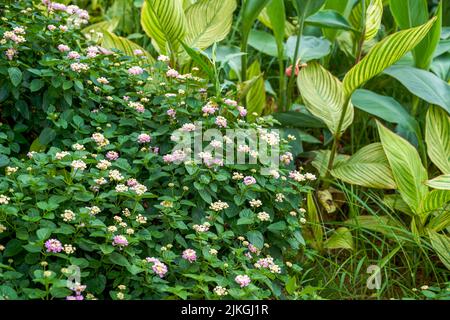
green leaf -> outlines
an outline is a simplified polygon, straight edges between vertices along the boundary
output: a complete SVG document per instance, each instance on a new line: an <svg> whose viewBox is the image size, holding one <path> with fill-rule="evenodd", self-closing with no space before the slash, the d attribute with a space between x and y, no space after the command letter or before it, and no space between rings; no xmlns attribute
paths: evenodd
<svg viewBox="0 0 450 320"><path fill-rule="evenodd" d="M20 252L22 251L23 247L22 242L16 239L13 239L9 241L8 242L5 247L7 247L6 248L3 253L3 257L12 257L16 255Z"/></svg>
<svg viewBox="0 0 450 320"><path fill-rule="evenodd" d="M269 2L271 0L247 0L242 4L241 15L242 22L241 27L243 40L245 42L248 37L249 33L252 28L253 24L257 18L259 14L263 9Z"/></svg>
<svg viewBox="0 0 450 320"><path fill-rule="evenodd" d="M326 173L330 155L330 150L317 150L319 151L314 151L315 157L313 161L312 160L312 165L318 170L319 174L322 178ZM337 154L335 158L334 165L334 167L337 167L341 163L347 161L350 157L351 156L341 154Z"/></svg>
<svg viewBox="0 0 450 320"><path fill-rule="evenodd" d="M284 0L272 0L265 9L269 17L274 35L276 40L277 45L280 58L284 56L284 41L286 22L286 16L285 11Z"/></svg>
<svg viewBox="0 0 450 320"><path fill-rule="evenodd" d="M42 145L46 145L48 144L56 138L56 132L52 129L48 127L47 127L43 129L39 136L39 141Z"/></svg>
<svg viewBox="0 0 450 320"><path fill-rule="evenodd" d="M396 189L397 187L395 182L387 159L382 146L380 143L373 143L362 148L347 160L336 165L331 172L333 176L346 182L366 187L386 189Z"/></svg>
<svg viewBox="0 0 450 320"><path fill-rule="evenodd" d="M346 30L353 30L353 28L345 18L339 12L332 10L322 10L304 20L306 24L317 26L324 28L328 28Z"/></svg>
<svg viewBox="0 0 450 320"><path fill-rule="evenodd" d="M325 1L326 0L293 0L293 3L295 8L299 15L303 16L303 20L310 16L316 13L323 5Z"/></svg>
<svg viewBox="0 0 450 320"><path fill-rule="evenodd" d="M158 52L161 54L177 53L179 45L180 45L178 39L183 40L187 29L187 24L181 1L177 0L145 0L141 10L141 25L146 34L152 39L152 43Z"/></svg>
<svg viewBox="0 0 450 320"><path fill-rule="evenodd" d="M434 190L430 192L429 192L426 197L422 201L420 209L421 213L428 213L435 210L442 209L446 203L450 202L450 191L446 190Z"/></svg>
<svg viewBox="0 0 450 320"><path fill-rule="evenodd" d="M219 42L225 38L230 31L233 19L233 13L236 8L236 0L200 0L189 6L185 13L186 17L186 29L187 31L184 42L192 48L204 49L210 46L215 42Z"/></svg>
<svg viewBox="0 0 450 320"><path fill-rule="evenodd" d="M387 206L393 210L397 210L406 214L410 216L414 215L413 214L409 206L408 205L402 198L399 194L390 194L384 196L383 201Z"/></svg>
<svg viewBox="0 0 450 320"><path fill-rule="evenodd" d="M345 224L357 228L361 228L381 233L387 236L391 237L395 236L395 229L399 227L398 223L394 220L387 216L378 216L360 215L346 221L345 220Z"/></svg>
<svg viewBox="0 0 450 320"><path fill-rule="evenodd" d="M326 39L313 36L302 36L298 53L297 58L302 62L307 62L312 60L319 59L328 55L331 51L331 43ZM292 60L294 58L297 36L292 36L287 39L285 50L285 55Z"/></svg>
<svg viewBox="0 0 450 320"><path fill-rule="evenodd" d="M276 232L281 231L286 229L286 223L283 221L278 221L278 222L271 224L267 227L267 229L273 232Z"/></svg>
<svg viewBox="0 0 450 320"><path fill-rule="evenodd" d="M246 103L248 111L248 119L253 119L256 117L251 114L255 112L259 115L261 115L265 107L266 103L266 97L264 81L263 77L261 75L260 65L258 61L259 60L255 60L248 69L247 74L247 79L250 79L254 77L260 77L253 85L249 90L246 96Z"/></svg>
<svg viewBox="0 0 450 320"><path fill-rule="evenodd" d="M357 89L351 97L353 105L357 108L382 119L389 122L399 124L407 128L412 132L418 132L419 129L417 121L406 111L401 104L391 97L380 95L371 91L363 89Z"/></svg>
<svg viewBox="0 0 450 320"><path fill-rule="evenodd" d="M36 231L37 236L39 240L45 240L51 235L52 231L50 228L41 228Z"/></svg>
<svg viewBox="0 0 450 320"><path fill-rule="evenodd" d="M390 10L397 24L401 29L405 29L418 26L424 23L428 20L428 5L426 0L390 0ZM440 37L442 20L442 1L439 5L437 15L437 20L434 26L422 41L417 46L413 51L413 54L415 62L415 66L422 69L428 69L430 65L432 58Z"/></svg>
<svg viewBox="0 0 450 320"><path fill-rule="evenodd" d="M8 69L8 73L12 84L16 87L22 82L22 76L23 78L22 72L19 68L15 67L11 67L9 68Z"/></svg>
<svg viewBox="0 0 450 320"><path fill-rule="evenodd" d="M382 145L391 168L397 186L403 199L415 213L419 213L420 203L424 199L428 192L428 188L422 183L428 179L427 171L423 166L417 150L408 142L385 127L377 121L378 129Z"/></svg>
<svg viewBox="0 0 450 320"><path fill-rule="evenodd" d="M323 240L323 231L322 224L317 207L314 200L313 194L310 192L308 192L307 197L307 207L306 218L309 223L308 225L311 230L312 235L315 247L319 249L322 248Z"/></svg>
<svg viewBox="0 0 450 320"><path fill-rule="evenodd" d="M259 249L262 249L264 245L264 237L261 232L254 230L255 231L250 231L246 233L247 240L252 244Z"/></svg>
<svg viewBox="0 0 450 320"><path fill-rule="evenodd" d="M308 113L296 111L289 111L287 112L281 112L273 113L272 116L284 126L288 127L289 126L300 128L324 128L325 126L322 121Z"/></svg>
<svg viewBox="0 0 450 320"><path fill-rule="evenodd" d="M111 262L118 265L125 267L127 267L130 265L127 259L122 255L116 252L113 252L108 256Z"/></svg>
<svg viewBox="0 0 450 320"><path fill-rule="evenodd" d="M433 248L436 252L440 259L446 267L450 270L450 239L448 236L440 234L434 231L429 230L428 233Z"/></svg>
<svg viewBox="0 0 450 320"><path fill-rule="evenodd" d="M426 181L425 184L432 188L442 190L450 190L450 174L444 174L446 175L441 175L431 180Z"/></svg>
<svg viewBox="0 0 450 320"><path fill-rule="evenodd" d="M377 34L380 27L383 14L383 5L382 0L371 0L369 5L366 11L366 19L364 39L366 41L373 39Z"/></svg>
<svg viewBox="0 0 450 320"><path fill-rule="evenodd" d="M144 49L135 43L125 38L116 35L106 30L100 30L103 34L102 41L102 47L109 49L117 49L123 52L129 56L134 56L134 50L141 50L149 61L152 62L154 61L153 57Z"/></svg>
<svg viewBox="0 0 450 320"><path fill-rule="evenodd" d="M387 37L375 45L363 59L348 72L344 78L343 82L346 94L349 96L361 85L387 68L396 62L407 52L413 48L423 39L434 23L436 19L435 17L425 24L418 27L405 30L395 33Z"/></svg>
<svg viewBox="0 0 450 320"><path fill-rule="evenodd" d="M343 109L346 100L341 82L328 71L315 61L306 67L301 69L299 74L297 83L306 107L312 114L324 121L327 126L334 135L336 132ZM347 127L352 124L354 113L353 106L350 101L342 126L341 132L345 131Z"/></svg>
<svg viewBox="0 0 450 320"><path fill-rule="evenodd" d="M45 84L44 81L43 81L39 79L33 79L30 84L30 91L33 92L39 91Z"/></svg>
<svg viewBox="0 0 450 320"><path fill-rule="evenodd" d="M344 249L353 250L354 245L353 242L353 238L351 233L350 230L344 227L339 227L341 228L336 229L334 233L331 236L331 237L326 240L324 244L324 248L329 249Z"/></svg>
<svg viewBox="0 0 450 320"><path fill-rule="evenodd" d="M428 111L426 117L426 124L425 139L427 146L428 155L434 164L445 174L450 174L450 116L443 110L435 106L431 106Z"/></svg>
<svg viewBox="0 0 450 320"><path fill-rule="evenodd" d="M440 106L450 114L450 85L445 82L430 72L404 65L399 65L397 66L393 66L383 72L393 77L402 83L411 93L432 104Z"/></svg>
<svg viewBox="0 0 450 320"><path fill-rule="evenodd" d="M248 44L255 49L261 52L270 56L277 57L277 44L274 36L264 31L253 29L250 32L248 40Z"/></svg>

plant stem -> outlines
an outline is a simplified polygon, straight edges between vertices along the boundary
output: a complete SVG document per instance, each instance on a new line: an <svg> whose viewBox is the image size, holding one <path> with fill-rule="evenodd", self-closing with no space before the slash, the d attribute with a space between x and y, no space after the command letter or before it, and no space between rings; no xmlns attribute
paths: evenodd
<svg viewBox="0 0 450 320"><path fill-rule="evenodd" d="M248 57L247 53L248 47L247 43L248 41L248 37L246 36L244 36L241 41L241 53L245 53L241 56L241 82L243 82L247 80L247 71Z"/></svg>
<svg viewBox="0 0 450 320"><path fill-rule="evenodd" d="M286 106L287 110L289 110L291 105L292 99L292 95L294 79L296 67L296 62L298 55L299 47L300 49L301 39L302 35L304 26L304 17L303 13L298 15L299 19L299 27L294 54L292 64L291 74L289 78L287 90L287 101ZM309 3L308 1L307 4Z"/></svg>
<svg viewBox="0 0 450 320"><path fill-rule="evenodd" d="M285 78L284 67L283 58L283 54L282 50L279 54L278 60L279 66L279 89L278 108L282 110L282 111L286 111L285 98L286 98L285 93Z"/></svg>
<svg viewBox="0 0 450 320"><path fill-rule="evenodd" d="M339 143L341 137L341 133L342 127L345 117L350 101L350 97L346 97L341 115L336 129L336 133L335 133L332 147L329 160L327 167L327 171L324 178L328 178L330 174L330 172L333 167L335 157ZM329 183L325 182L326 187L328 187Z"/></svg>

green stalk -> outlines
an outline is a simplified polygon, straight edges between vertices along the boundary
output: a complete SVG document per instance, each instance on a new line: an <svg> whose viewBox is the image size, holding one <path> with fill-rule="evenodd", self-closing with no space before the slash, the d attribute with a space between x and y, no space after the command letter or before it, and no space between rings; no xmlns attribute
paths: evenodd
<svg viewBox="0 0 450 320"><path fill-rule="evenodd" d="M247 41L248 43L248 35L244 35L241 41L241 52L244 53L241 57L241 82L243 82L247 80L247 71L248 57L247 53L248 47Z"/></svg>
<svg viewBox="0 0 450 320"><path fill-rule="evenodd" d="M294 54L293 60L292 63L292 67L291 74L289 78L287 92L287 110L289 110L291 105L294 80L296 67L296 63L298 56L298 51L300 47L301 39L303 31L304 25L304 17L303 13L298 15L299 21L299 27ZM305 12L306 10L308 8L305 8ZM307 2L308 6L309 2Z"/></svg>
<svg viewBox="0 0 450 320"><path fill-rule="evenodd" d="M283 59L283 51L279 50L278 55L279 73L279 94L278 101L279 107L282 111L286 111L285 98L285 75Z"/></svg>
<svg viewBox="0 0 450 320"><path fill-rule="evenodd" d="M342 133L341 134L342 127L351 97L351 95L346 97L344 104L342 113L341 113L340 117L334 138L326 173L324 178L328 178L333 167L338 147ZM364 43L365 32L366 14L365 15L366 7L365 0L361 0L362 9L361 24L360 28L361 32L360 37L358 44L356 55L355 66L361 60L363 43ZM328 188L330 182L326 181L324 185L325 188Z"/></svg>

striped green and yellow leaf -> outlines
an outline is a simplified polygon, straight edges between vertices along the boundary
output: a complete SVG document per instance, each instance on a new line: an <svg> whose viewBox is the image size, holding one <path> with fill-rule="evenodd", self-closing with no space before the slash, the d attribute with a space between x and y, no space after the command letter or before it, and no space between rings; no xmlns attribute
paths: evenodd
<svg viewBox="0 0 450 320"><path fill-rule="evenodd" d="M406 214L412 216L413 214L410 207L408 205L399 194L390 194L384 196L383 201L387 206L393 210L397 210Z"/></svg>
<svg viewBox="0 0 450 320"><path fill-rule="evenodd" d="M396 62L407 52L414 48L426 35L433 25L437 17L420 26L395 33L387 37L375 45L363 59L348 72L344 78L343 83L345 92L349 97L352 92L367 81L381 72Z"/></svg>
<svg viewBox="0 0 450 320"><path fill-rule="evenodd" d="M152 39L152 43L159 53L165 55L178 52L178 48L181 46L179 40L184 38L186 31L186 20L182 2L178 0L145 0L141 10L141 25L146 34Z"/></svg>
<svg viewBox="0 0 450 320"><path fill-rule="evenodd" d="M315 157L313 161L312 162L313 167L316 168L319 173L321 177L325 176L327 172L327 167L329 160L331 152L330 150L317 150L319 151L314 151ZM337 154L334 163L335 167L348 160L350 157L349 155L339 154Z"/></svg>
<svg viewBox="0 0 450 320"><path fill-rule="evenodd" d="M343 89L342 83L327 70L316 62L310 62L307 67L301 69L297 81L298 86L306 107L311 113L322 120L334 135L336 133L338 125L346 100ZM348 101L349 105L339 134L345 130L353 122L354 111L352 103Z"/></svg>
<svg viewBox="0 0 450 320"><path fill-rule="evenodd" d="M443 190L450 190L450 174L443 174L445 175L441 175L433 179L426 181L426 183L425 184L434 189Z"/></svg>
<svg viewBox="0 0 450 320"><path fill-rule="evenodd" d="M365 11L364 40L367 41L374 39L377 34L380 28L382 18L383 14L383 4L382 0L365 0ZM358 2L352 10L350 17L350 21L353 27L358 30L361 26L361 19L363 15L362 8L362 1L358 1Z"/></svg>
<svg viewBox="0 0 450 320"><path fill-rule="evenodd" d="M434 164L440 169L443 174L450 174L450 117L446 111L436 106L431 106L428 111L426 117L426 124L425 139L427 146L428 155Z"/></svg>
<svg viewBox="0 0 450 320"><path fill-rule="evenodd" d="M431 212L435 210L442 209L450 200L450 191L448 190L434 190L430 192L429 192L423 200L422 200L420 208L420 212L423 213L427 213Z"/></svg>
<svg viewBox="0 0 450 320"><path fill-rule="evenodd" d="M423 166L417 150L407 141L394 133L377 121L378 130L383 148L391 168L398 189L403 199L409 206L414 213L419 213L421 201L425 198L428 192L428 188L422 183L428 179L428 175L426 170Z"/></svg>
<svg viewBox="0 0 450 320"><path fill-rule="evenodd" d="M186 35L183 41L192 48L204 49L212 45L214 42L218 42L224 39L230 31L233 19L233 13L236 8L236 0L201 0L188 7L185 13L186 19Z"/></svg>
<svg viewBox="0 0 450 320"><path fill-rule="evenodd" d="M346 161L341 163L334 167L331 173L333 176L348 183L368 187L383 189L396 189L396 185L387 159L382 146L381 143L373 143L362 148Z"/></svg>
<svg viewBox="0 0 450 320"><path fill-rule="evenodd" d="M251 114L255 112L259 115L262 115L264 109L266 104L266 95L264 81L258 60L255 60L250 66L247 71L247 79L251 79L257 77L258 79L253 83L251 87L248 91L246 95L246 105L248 110L248 114L247 118L250 120L254 120L255 116Z"/></svg>
<svg viewBox="0 0 450 320"><path fill-rule="evenodd" d="M340 227L325 241L324 246L324 248L329 249L342 249L353 250L354 246L353 239L352 235L349 229L345 227Z"/></svg>
<svg viewBox="0 0 450 320"><path fill-rule="evenodd" d="M103 34L102 43L101 45L105 48L110 49L117 49L122 51L129 56L133 56L135 50L141 50L150 62L155 60L147 51L137 44L123 37L118 36L106 30L100 30Z"/></svg>
<svg viewBox="0 0 450 320"><path fill-rule="evenodd" d="M436 232L429 229L428 233L433 248L437 254L444 265L450 270L450 237L447 236Z"/></svg>

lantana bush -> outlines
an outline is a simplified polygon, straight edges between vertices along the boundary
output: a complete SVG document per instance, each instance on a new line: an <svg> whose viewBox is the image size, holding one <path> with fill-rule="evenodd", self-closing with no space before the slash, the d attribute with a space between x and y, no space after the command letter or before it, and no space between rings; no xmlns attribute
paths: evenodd
<svg viewBox="0 0 450 320"><path fill-rule="evenodd" d="M284 299L297 297L294 282L302 267L296 263L304 245L301 229L305 221L304 197L312 189L307 184L316 177L294 167L289 143L293 138L269 129L276 121L269 117L246 121L247 110L238 103L233 95L209 96L209 85L201 76L201 71L194 68L191 74L182 74L170 66L168 57L160 56L154 61L137 48L132 57L111 48L104 48L86 39L80 30L88 23L88 13L80 8L46 1L40 2L20 1L9 5L1 4L0 39L0 299ZM223 135L223 140L204 141L203 146L218 150L234 139L226 135L229 129L255 130L262 139L279 147L281 168L273 169L262 163L228 164L207 150L198 155L201 161L193 161L184 150L173 149L177 142L172 133L181 132L194 136L200 123L203 130L218 129ZM258 152L245 145L237 145L236 149L246 154L247 160L258 157ZM263 167L271 173L262 175Z"/></svg>

